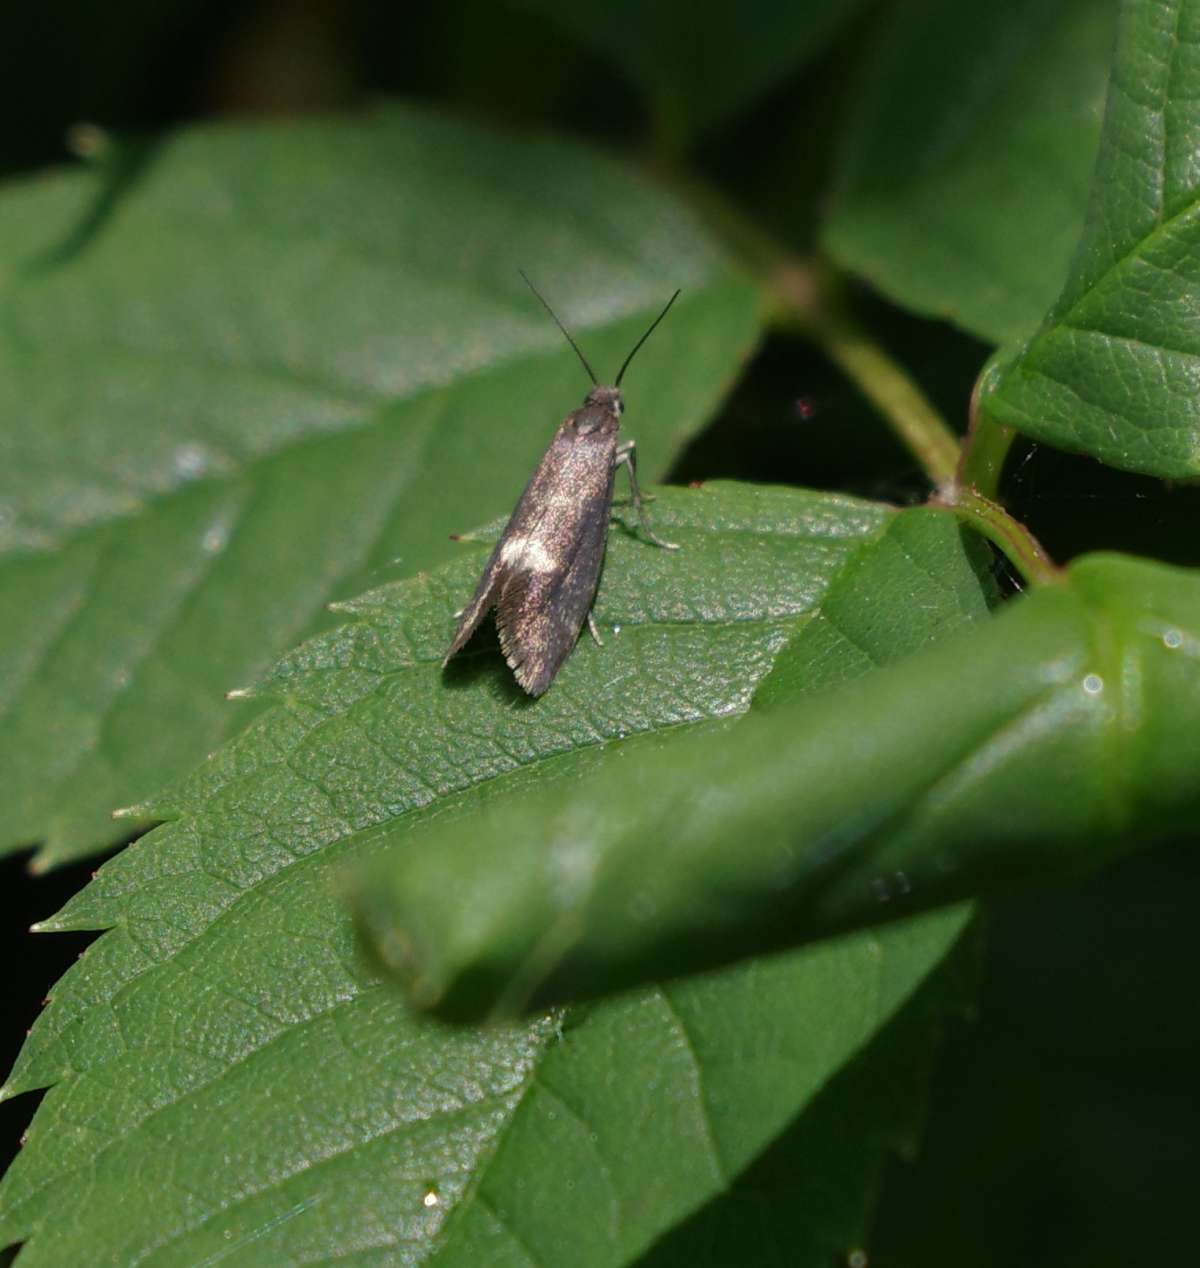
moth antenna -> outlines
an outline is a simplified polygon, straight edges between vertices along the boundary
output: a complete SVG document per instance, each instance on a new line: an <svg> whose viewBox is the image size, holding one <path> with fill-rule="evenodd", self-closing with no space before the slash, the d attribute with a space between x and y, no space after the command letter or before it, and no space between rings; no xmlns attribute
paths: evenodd
<svg viewBox="0 0 1200 1268"><path fill-rule="evenodd" d="M574 339L549 304L522 269L518 269L519 274L529 288L538 299L549 314L576 354L589 376L594 386L599 386L596 376L590 365Z"/></svg>
<svg viewBox="0 0 1200 1268"><path fill-rule="evenodd" d="M619 388L624 374L636 354L663 319L681 292L678 288L658 316L637 342L626 358L614 382L614 386Z"/></svg>

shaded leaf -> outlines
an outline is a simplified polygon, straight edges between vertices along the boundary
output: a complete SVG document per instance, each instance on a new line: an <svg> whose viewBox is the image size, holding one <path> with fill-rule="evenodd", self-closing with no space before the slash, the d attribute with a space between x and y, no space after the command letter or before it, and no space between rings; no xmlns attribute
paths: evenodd
<svg viewBox="0 0 1200 1268"><path fill-rule="evenodd" d="M1200 472L1200 415L1196 387L1200 370L1200 127L1200 4L1193 0L1132 0L1122 8L1115 65L1083 238L1058 301L1027 346L988 376L982 407L997 420L1063 449L1088 453L1115 467L1162 476L1191 476Z"/></svg>
<svg viewBox="0 0 1200 1268"><path fill-rule="evenodd" d="M874 1208L883 1165L889 1157L914 1158L920 1146L938 1043L947 1020L969 1014L974 1009L979 938L966 935L890 1022L876 1033L866 1048L835 1075L790 1126L732 1186L674 1229L637 1262L639 1268L718 1268L741 1263L772 1268L819 1268L854 1263L854 1250L872 1259Z"/></svg>
<svg viewBox="0 0 1200 1268"><path fill-rule="evenodd" d="M1021 0L1003 5L964 4L957 0L902 0L881 28L842 146L823 243L833 257L898 303L930 316L946 318L986 341L1002 344L1031 334L1058 295L1081 230L1097 145L1111 53L1115 0Z"/></svg>
<svg viewBox="0 0 1200 1268"><path fill-rule="evenodd" d="M2 1237L26 1239L23 1267L86 1261L100 1245L117 1260L194 1265L213 1255L240 1265L350 1258L503 1265L533 1253L549 1263L624 1264L736 1176L900 1007L956 941L966 916L959 911L516 1027L453 1031L411 1015L357 957L350 922L334 892L340 876L384 847L393 821L462 817L516 783L552 792L580 769L635 750L635 738L741 712L777 652L810 619L837 570L897 521L893 511L838 496L731 487L659 491L655 519L684 549L663 553L615 525L596 609L606 646L583 640L546 696L530 705L493 648L478 642L444 676L437 665L488 545L464 544L460 561L362 597L352 623L309 642L279 664L262 686L278 702L150 811L175 818L117 857L46 928L109 928L55 989L5 1090L7 1095L51 1084L2 1192ZM921 594L928 600L967 566L955 528L934 555Z"/></svg>
<svg viewBox="0 0 1200 1268"><path fill-rule="evenodd" d="M545 0L518 0L522 7L537 9L604 54L636 81L661 114L660 123L671 132L683 136L713 128L749 106L792 71L821 52L838 31L863 5L863 0L809 0L801 5L782 0L721 0L698 9L680 0L578 0L566 5Z"/></svg>
<svg viewBox="0 0 1200 1268"><path fill-rule="evenodd" d="M1006 607L996 620L815 698L777 703L734 728L701 730L653 744L641 742L582 779L493 799L469 827L445 818L404 835L392 858L376 862L360 900L379 954L406 982L412 999L457 1017L476 1017L634 985L647 977L695 972L1010 883L1093 866L1136 844L1200 827L1200 580L1195 573L1115 555L1095 555L1072 564L1067 585L1044 588Z"/></svg>
<svg viewBox="0 0 1200 1268"><path fill-rule="evenodd" d="M686 293L630 373L627 423L648 474L659 473L712 408L757 334L756 295L720 261L684 210L616 164L563 141L516 138L405 109L351 118L185 132L113 176L107 168L17 183L0 195L0 275L6 296L0 339L0 714L0 848L44 841L43 865L112 841L111 809L140 799L189 768L246 716L222 701L310 627L326 599L362 589L365 576L394 560L404 573L448 556L448 534L509 509L562 415L581 400L587 379L515 271L527 264L576 330L594 364L609 374L674 286Z"/></svg>

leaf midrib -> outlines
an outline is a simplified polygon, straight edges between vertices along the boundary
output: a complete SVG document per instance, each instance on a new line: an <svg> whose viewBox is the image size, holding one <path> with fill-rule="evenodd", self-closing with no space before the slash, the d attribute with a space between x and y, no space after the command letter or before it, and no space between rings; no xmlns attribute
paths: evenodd
<svg viewBox="0 0 1200 1268"><path fill-rule="evenodd" d="M1067 307L1052 311L1042 329L1035 334L1025 351L1027 356L1033 356L1044 341L1060 328L1083 330L1092 329L1086 325L1086 314L1080 322L1074 320L1090 300L1110 286L1119 287L1121 283L1120 273L1138 261L1140 256L1150 253L1160 241L1173 235L1182 223L1200 213L1200 200L1192 190L1192 198L1170 217L1160 218L1154 229L1148 234L1136 240L1130 248L1106 266ZM1185 223L1179 232L1187 233L1187 227ZM1160 345L1146 343L1147 347L1156 347Z"/></svg>

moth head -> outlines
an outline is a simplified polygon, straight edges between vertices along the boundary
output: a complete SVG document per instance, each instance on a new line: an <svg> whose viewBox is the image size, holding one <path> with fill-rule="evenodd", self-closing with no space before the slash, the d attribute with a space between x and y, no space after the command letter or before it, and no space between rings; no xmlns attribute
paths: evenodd
<svg viewBox="0 0 1200 1268"><path fill-rule="evenodd" d="M623 397L620 389L614 386L596 386L589 391L584 401L584 407L597 406L618 417L623 413Z"/></svg>

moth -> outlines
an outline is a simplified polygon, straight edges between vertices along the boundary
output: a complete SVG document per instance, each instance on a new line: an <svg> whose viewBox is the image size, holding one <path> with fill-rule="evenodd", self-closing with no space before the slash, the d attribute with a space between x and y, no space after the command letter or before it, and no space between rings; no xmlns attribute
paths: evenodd
<svg viewBox="0 0 1200 1268"><path fill-rule="evenodd" d="M471 601L460 613L458 626L442 667L464 647L488 612L494 610L501 649L520 686L534 698L546 691L575 644L586 619L597 644L601 643L591 611L605 551L617 468L624 465L629 477L633 504L647 539L670 551L679 547L656 536L649 524L636 474L635 441L617 442L624 405L620 384L632 360L679 296L678 290L632 348L611 386L601 385L578 345L547 302L522 271L521 276L550 315L578 357L593 384L581 407L567 414L534 471L488 561Z"/></svg>

